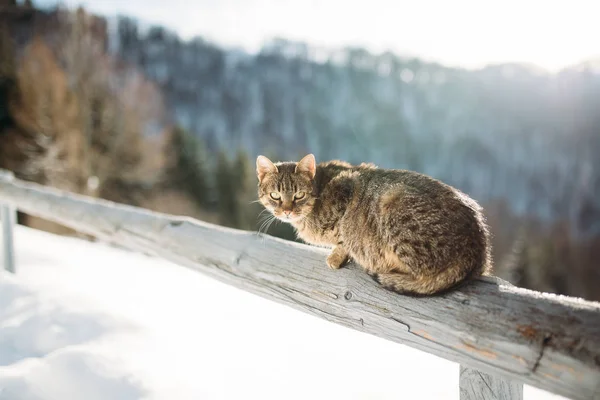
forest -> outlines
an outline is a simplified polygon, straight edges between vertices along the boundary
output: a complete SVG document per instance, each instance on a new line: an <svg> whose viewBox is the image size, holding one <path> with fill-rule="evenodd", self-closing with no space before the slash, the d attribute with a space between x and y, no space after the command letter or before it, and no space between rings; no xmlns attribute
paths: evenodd
<svg viewBox="0 0 600 400"><path fill-rule="evenodd" d="M29 1L18 5L15 0L0 0L0 168L10 169L20 178L84 194L173 214L184 215L235 228L258 231L262 222L256 198L255 158L259 153L278 160L291 160L313 152L319 161L339 158L353 163L370 162L382 167L411 169L431 175L463 190L483 205L492 231L496 274L521 287L600 300L600 156L600 60L591 60L552 74L529 65L511 64L493 65L477 70L453 68L391 53L373 54L361 48L322 49L314 45L275 38L255 54L219 46L200 38L185 41L160 26L145 26L128 17L108 19L93 15L82 9L37 9ZM64 234L75 234L64 228L22 214L21 223ZM294 241L293 231L284 224L271 224L267 233Z"/></svg>

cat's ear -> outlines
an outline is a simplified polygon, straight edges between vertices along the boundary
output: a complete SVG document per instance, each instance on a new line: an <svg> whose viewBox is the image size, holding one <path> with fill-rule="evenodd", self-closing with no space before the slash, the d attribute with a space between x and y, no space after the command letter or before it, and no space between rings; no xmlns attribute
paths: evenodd
<svg viewBox="0 0 600 400"><path fill-rule="evenodd" d="M264 177L268 173L277 173L278 171L277 167L273 163L273 162L266 157L259 154L256 161L256 166L257 176L260 182Z"/></svg>
<svg viewBox="0 0 600 400"><path fill-rule="evenodd" d="M313 179L316 173L316 162L315 158L313 154L308 154L298 162L294 172L298 173L300 172L307 173Z"/></svg>

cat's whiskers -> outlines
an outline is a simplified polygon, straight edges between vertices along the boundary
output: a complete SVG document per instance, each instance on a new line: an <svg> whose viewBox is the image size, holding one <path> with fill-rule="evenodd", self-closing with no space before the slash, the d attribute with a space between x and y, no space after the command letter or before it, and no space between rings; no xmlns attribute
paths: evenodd
<svg viewBox="0 0 600 400"><path fill-rule="evenodd" d="M268 230L273 223L273 222L277 220L278 219L274 217L270 219L266 228L265 229L264 233L266 234Z"/></svg>
<svg viewBox="0 0 600 400"><path fill-rule="evenodd" d="M259 230L258 228L258 233L260 234L262 229L270 218L272 216L266 215L268 216L265 216L258 221L259 224L260 222Z"/></svg>
<svg viewBox="0 0 600 400"><path fill-rule="evenodd" d="M263 222L265 218L272 216L272 213L269 212L271 211L265 208L257 215L257 219L259 222ZM268 214L263 216L262 215L266 213Z"/></svg>
<svg viewBox="0 0 600 400"><path fill-rule="evenodd" d="M264 209L257 215L257 219L258 219L262 216L261 215L267 212L269 212L269 210L268 209Z"/></svg>
<svg viewBox="0 0 600 400"><path fill-rule="evenodd" d="M258 230L258 234L260 235L262 233L266 234L269 228L272 223L276 218L275 216L270 214L265 217L261 222L261 224Z"/></svg>

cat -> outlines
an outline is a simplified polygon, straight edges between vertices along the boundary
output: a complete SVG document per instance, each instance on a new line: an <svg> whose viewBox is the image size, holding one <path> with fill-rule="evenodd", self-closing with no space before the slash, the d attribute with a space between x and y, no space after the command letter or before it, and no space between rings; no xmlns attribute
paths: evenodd
<svg viewBox="0 0 600 400"><path fill-rule="evenodd" d="M457 189L426 175L412 171L380 168L370 163L354 165L338 160L316 163L314 155L310 153L297 162L273 162L263 155L257 157L258 197L261 204L278 219L292 225L298 237L308 244L330 247L331 252L326 259L326 265L335 270L352 260L364 268L369 275L384 288L404 295L425 296L444 293L478 276L492 274L490 234L482 210L478 203Z"/></svg>

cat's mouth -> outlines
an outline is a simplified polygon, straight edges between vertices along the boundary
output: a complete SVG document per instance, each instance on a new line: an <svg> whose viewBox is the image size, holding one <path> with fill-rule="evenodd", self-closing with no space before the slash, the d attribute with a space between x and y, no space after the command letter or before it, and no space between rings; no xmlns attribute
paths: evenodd
<svg viewBox="0 0 600 400"><path fill-rule="evenodd" d="M304 215L292 213L291 214L279 213L281 214L275 216L279 219L279 220L290 223L291 222L296 222L302 219Z"/></svg>

